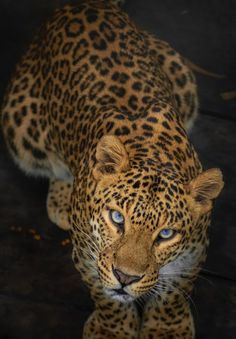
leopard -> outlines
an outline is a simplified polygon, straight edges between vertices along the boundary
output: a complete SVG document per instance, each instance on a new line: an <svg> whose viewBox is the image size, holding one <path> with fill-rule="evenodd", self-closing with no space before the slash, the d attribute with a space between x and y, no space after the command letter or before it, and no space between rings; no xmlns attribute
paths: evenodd
<svg viewBox="0 0 236 339"><path fill-rule="evenodd" d="M89 290L95 309L84 324L83 339L195 339L195 329L190 300L195 281L206 258L208 243L208 232L213 206L224 185L222 171L218 168L204 169L190 140L189 132L198 114L198 97L195 77L182 56L166 42L138 27L121 7L121 1L88 0L56 9L53 15L41 27L18 64L7 88L1 111L1 125L8 150L17 166L28 175L48 178L47 212L50 220L68 233L72 242L72 260Z"/></svg>

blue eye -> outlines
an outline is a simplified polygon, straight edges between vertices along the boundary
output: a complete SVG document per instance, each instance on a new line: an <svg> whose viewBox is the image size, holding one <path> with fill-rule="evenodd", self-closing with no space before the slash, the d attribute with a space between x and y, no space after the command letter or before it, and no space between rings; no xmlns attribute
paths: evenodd
<svg viewBox="0 0 236 339"><path fill-rule="evenodd" d="M158 236L158 240L167 240L173 238L176 233L176 231L172 229L164 229L162 230L161 230Z"/></svg>
<svg viewBox="0 0 236 339"><path fill-rule="evenodd" d="M118 211L114 210L110 210L109 212L110 218L112 222L118 225L123 225L124 223L124 216Z"/></svg>

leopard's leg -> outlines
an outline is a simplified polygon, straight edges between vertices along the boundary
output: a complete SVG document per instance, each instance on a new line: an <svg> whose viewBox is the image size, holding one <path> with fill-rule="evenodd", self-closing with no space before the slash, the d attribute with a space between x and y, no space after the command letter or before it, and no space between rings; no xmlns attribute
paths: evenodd
<svg viewBox="0 0 236 339"><path fill-rule="evenodd" d="M27 111L23 101L21 108L19 104L16 108L10 107L10 104L6 104L5 108L3 111L3 131L8 148L17 165L26 173L30 175L46 177L50 179L50 183L49 192L47 200L47 207L49 218L60 227L65 230L69 229L68 219L69 201L71 193L72 177L68 169L58 157L55 153L48 151L46 144L47 133L46 130L42 134L38 116L28 109ZM29 98L26 104L30 106L30 101ZM31 105L36 104L36 99ZM29 114L24 114L25 110ZM12 100L10 95L9 102Z"/></svg>
<svg viewBox="0 0 236 339"><path fill-rule="evenodd" d="M72 183L56 179L50 179L49 188L47 199L47 209L48 215L50 220L64 230L69 230L70 228L68 217L70 209L70 200L72 188Z"/></svg>
<svg viewBox="0 0 236 339"><path fill-rule="evenodd" d="M185 297L174 292L166 298L159 297L161 298L154 301L152 300L147 304L144 310L143 321L139 339L191 339L195 338L195 332L193 320L189 304Z"/></svg>
<svg viewBox="0 0 236 339"><path fill-rule="evenodd" d="M104 301L104 302L96 305L96 308L87 321L84 326L83 339L112 339L110 338L119 339L138 339L139 322L138 315L134 305L131 303L121 303L114 301L110 300Z"/></svg>
<svg viewBox="0 0 236 339"><path fill-rule="evenodd" d="M48 150L46 146L47 142L47 129L42 130L39 115L35 114L34 110L39 112L40 103L38 99L32 99L27 96L20 104L15 107L11 107L11 101L15 99L16 93L9 93L2 114L2 125L6 143L11 154L17 165L27 174L35 176L41 176L49 178L50 182L49 192L47 202L47 207L49 218L60 227L66 230L69 229L68 218L69 201L71 192L71 187L72 177L68 169L58 157L56 154Z"/></svg>
<svg viewBox="0 0 236 339"><path fill-rule="evenodd" d="M170 46L167 42L160 40L153 36L149 36L149 40L154 52L156 53L156 58L162 69L167 76L171 83L172 89L174 96L174 102L177 109L183 121L185 127L188 132L190 131L198 114L199 105L198 98L197 87L195 77L191 69L187 66L183 57Z"/></svg>

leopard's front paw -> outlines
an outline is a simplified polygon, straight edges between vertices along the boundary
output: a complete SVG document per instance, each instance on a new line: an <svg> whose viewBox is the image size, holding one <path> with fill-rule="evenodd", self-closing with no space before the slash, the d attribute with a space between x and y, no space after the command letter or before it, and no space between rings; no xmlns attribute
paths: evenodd
<svg viewBox="0 0 236 339"><path fill-rule="evenodd" d="M194 339L194 334L190 331L184 331L180 330L178 333L178 331L174 331L174 332L166 330L167 331L159 331L154 328L153 329L143 330L142 329L139 335L139 339Z"/></svg>
<svg viewBox="0 0 236 339"><path fill-rule="evenodd" d="M47 209L48 215L50 220L64 230L67 231L70 229L69 218L68 220L69 208L69 201L72 189L72 184L59 180L54 179L53 181L51 178L50 182L48 195L47 200Z"/></svg>

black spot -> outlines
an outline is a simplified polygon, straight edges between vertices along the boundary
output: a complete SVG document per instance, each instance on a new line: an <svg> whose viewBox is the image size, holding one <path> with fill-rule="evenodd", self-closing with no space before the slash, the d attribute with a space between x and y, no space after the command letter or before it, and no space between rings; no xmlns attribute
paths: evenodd
<svg viewBox="0 0 236 339"><path fill-rule="evenodd" d="M78 14L82 12L85 8L85 5L83 4L78 5L73 7L72 8L70 12L73 14Z"/></svg>
<svg viewBox="0 0 236 339"><path fill-rule="evenodd" d="M3 115L3 125L7 123L8 121L9 123L9 113L8 112L4 112Z"/></svg>
<svg viewBox="0 0 236 339"><path fill-rule="evenodd" d="M114 62L119 65L121 65L121 61L119 56L117 52L113 51L111 54L111 57Z"/></svg>
<svg viewBox="0 0 236 339"><path fill-rule="evenodd" d="M165 59L164 55L161 54L160 53L157 57L159 64L162 65L164 64Z"/></svg>
<svg viewBox="0 0 236 339"><path fill-rule="evenodd" d="M110 104L114 104L115 103L115 99L112 96L108 95L103 95L102 97L97 99L97 103L102 105L102 106Z"/></svg>
<svg viewBox="0 0 236 339"><path fill-rule="evenodd" d="M9 139L14 139L15 135L15 132L13 128L11 127L9 127L7 131L7 135Z"/></svg>
<svg viewBox="0 0 236 339"><path fill-rule="evenodd" d="M138 63L140 67L140 69L144 71L145 72L149 72L150 70L150 65L146 62L142 60L138 60Z"/></svg>
<svg viewBox="0 0 236 339"><path fill-rule="evenodd" d="M129 77L126 73L122 72L115 72L112 76L112 80L115 81L116 81L122 84L126 83L129 78Z"/></svg>
<svg viewBox="0 0 236 339"><path fill-rule="evenodd" d="M111 23L112 26L117 28L122 29L126 26L126 22L120 17L120 15L115 14L110 11L108 12L109 11L105 12L105 20L106 20Z"/></svg>
<svg viewBox="0 0 236 339"><path fill-rule="evenodd" d="M123 127L117 128L115 131L115 135L119 136L122 135L126 135L130 134L130 129L128 127L124 126Z"/></svg>
<svg viewBox="0 0 236 339"><path fill-rule="evenodd" d="M75 64L82 60L86 55L87 57L88 51L87 47L89 46L88 41L84 39L81 39L77 44L73 50L73 56L72 54L73 60L73 64Z"/></svg>
<svg viewBox="0 0 236 339"><path fill-rule="evenodd" d="M93 73L88 74L87 76L81 84L80 87L81 91L82 91L90 87L90 85L95 79L95 74Z"/></svg>
<svg viewBox="0 0 236 339"><path fill-rule="evenodd" d="M37 148L32 147L34 148L32 148L32 153L34 157L40 160L42 160L46 158L46 154Z"/></svg>
<svg viewBox="0 0 236 339"><path fill-rule="evenodd" d="M86 18L89 23L91 23L95 22L98 18L98 12L94 9L90 8L85 11Z"/></svg>
<svg viewBox="0 0 236 339"><path fill-rule="evenodd" d="M66 33L68 37L76 37L80 35L84 32L84 26L83 21L77 18L75 18L71 20L66 24L65 29Z"/></svg>
<svg viewBox="0 0 236 339"><path fill-rule="evenodd" d="M176 141L176 142L180 144L181 142L182 144L182 140L181 137L180 137L177 135L175 135L174 138Z"/></svg>
<svg viewBox="0 0 236 339"><path fill-rule="evenodd" d="M32 87L30 91L30 95L31 97L35 97L38 98L40 96L41 82L40 78L37 78Z"/></svg>
<svg viewBox="0 0 236 339"><path fill-rule="evenodd" d="M113 68L114 66L110 58L106 57L102 59L103 63L106 64L107 67L109 68Z"/></svg>
<svg viewBox="0 0 236 339"><path fill-rule="evenodd" d="M31 151L32 155L36 158L40 160L42 160L46 158L46 154L37 148L32 146L32 144L25 138L23 138L22 144L25 149L26 150Z"/></svg>
<svg viewBox="0 0 236 339"><path fill-rule="evenodd" d="M165 120L162 124L163 126L164 127L169 130L171 129L169 125Z"/></svg>
<svg viewBox="0 0 236 339"><path fill-rule="evenodd" d="M113 85L115 86L111 86L110 85L109 90L115 94L116 96L120 97L124 97L124 96L126 92L124 88L119 86Z"/></svg>
<svg viewBox="0 0 236 339"><path fill-rule="evenodd" d="M25 97L22 95L21 94L18 98L18 103L22 103Z"/></svg>
<svg viewBox="0 0 236 339"><path fill-rule="evenodd" d="M172 60L171 65L169 69L172 74L175 74L177 70L178 71L181 71L182 67L181 65L174 61L173 62Z"/></svg>
<svg viewBox="0 0 236 339"><path fill-rule="evenodd" d="M31 107L31 111L33 114L37 114L37 110L38 112L36 103L31 103L30 109Z"/></svg>
<svg viewBox="0 0 236 339"><path fill-rule="evenodd" d="M137 102L138 100L136 96L132 95L129 97L128 103L129 107L135 110L138 108Z"/></svg>
<svg viewBox="0 0 236 339"><path fill-rule="evenodd" d="M186 85L187 81L186 75L184 74L182 74L182 75L175 79L176 84L180 87L182 88Z"/></svg>
<svg viewBox="0 0 236 339"><path fill-rule="evenodd" d="M125 116L121 114L117 114L117 116L116 114L114 118L120 120L124 120L125 118Z"/></svg>
<svg viewBox="0 0 236 339"><path fill-rule="evenodd" d="M133 89L136 91L141 91L142 87L142 83L137 81L138 82L134 82L132 86L132 90Z"/></svg>
<svg viewBox="0 0 236 339"><path fill-rule="evenodd" d="M154 117L148 117L147 120L148 121L152 123L156 123L159 121Z"/></svg>
<svg viewBox="0 0 236 339"><path fill-rule="evenodd" d="M154 106L152 109L152 111L157 113L161 112L161 108L157 106Z"/></svg>
<svg viewBox="0 0 236 339"><path fill-rule="evenodd" d="M28 139L23 138L23 143L22 141L23 146L26 150L30 150L32 147L32 145L26 140Z"/></svg>
<svg viewBox="0 0 236 339"><path fill-rule="evenodd" d="M56 22L55 31L59 30L63 27L64 27L66 22L68 21L68 17L65 15L62 16L62 13L61 13L58 21Z"/></svg>
<svg viewBox="0 0 236 339"><path fill-rule="evenodd" d="M93 99L101 93L105 86L105 82L103 81L99 81L95 83L92 87L89 92L89 98L92 100Z"/></svg>
<svg viewBox="0 0 236 339"><path fill-rule="evenodd" d="M135 189L140 187L140 181L136 181L133 185L134 190Z"/></svg>
<svg viewBox="0 0 236 339"><path fill-rule="evenodd" d="M63 85L66 84L69 78L71 73L70 62L67 60L61 60L59 66L59 72L58 77L60 81L61 81ZM47 83L50 88L50 91L53 85L52 81L50 78L47 82Z"/></svg>
<svg viewBox="0 0 236 339"><path fill-rule="evenodd" d="M152 126L145 124L142 126L143 129L149 131L153 131L153 130Z"/></svg>
<svg viewBox="0 0 236 339"><path fill-rule="evenodd" d="M145 104L151 103L153 100L154 99L150 96L143 96L142 98L142 102Z"/></svg>
<svg viewBox="0 0 236 339"><path fill-rule="evenodd" d="M45 100L50 99L52 92L53 86L53 82L51 78L48 78L48 79L44 86L42 90L42 96Z"/></svg>
<svg viewBox="0 0 236 339"><path fill-rule="evenodd" d="M18 127L22 124L22 120L21 116L19 112L15 112L14 115L13 115L16 126L18 126Z"/></svg>
<svg viewBox="0 0 236 339"><path fill-rule="evenodd" d="M64 55L69 53L71 51L73 44L72 42L67 42L69 43L64 44L62 48L62 54L64 54Z"/></svg>
<svg viewBox="0 0 236 339"><path fill-rule="evenodd" d="M99 35L97 31L94 30L89 32L89 36L92 42L93 42L93 46L95 49L102 50L106 50L107 48L107 44L105 40Z"/></svg>
<svg viewBox="0 0 236 339"><path fill-rule="evenodd" d="M110 42L111 42L115 41L116 35L114 31L113 31L111 26L105 22L102 22L99 27L101 33L103 33L106 39Z"/></svg>
<svg viewBox="0 0 236 339"><path fill-rule="evenodd" d="M174 95L176 103L178 108L181 106L181 100L179 95L177 94Z"/></svg>
<svg viewBox="0 0 236 339"><path fill-rule="evenodd" d="M110 121L106 124L106 129L107 133L110 132L114 125L114 122Z"/></svg>

